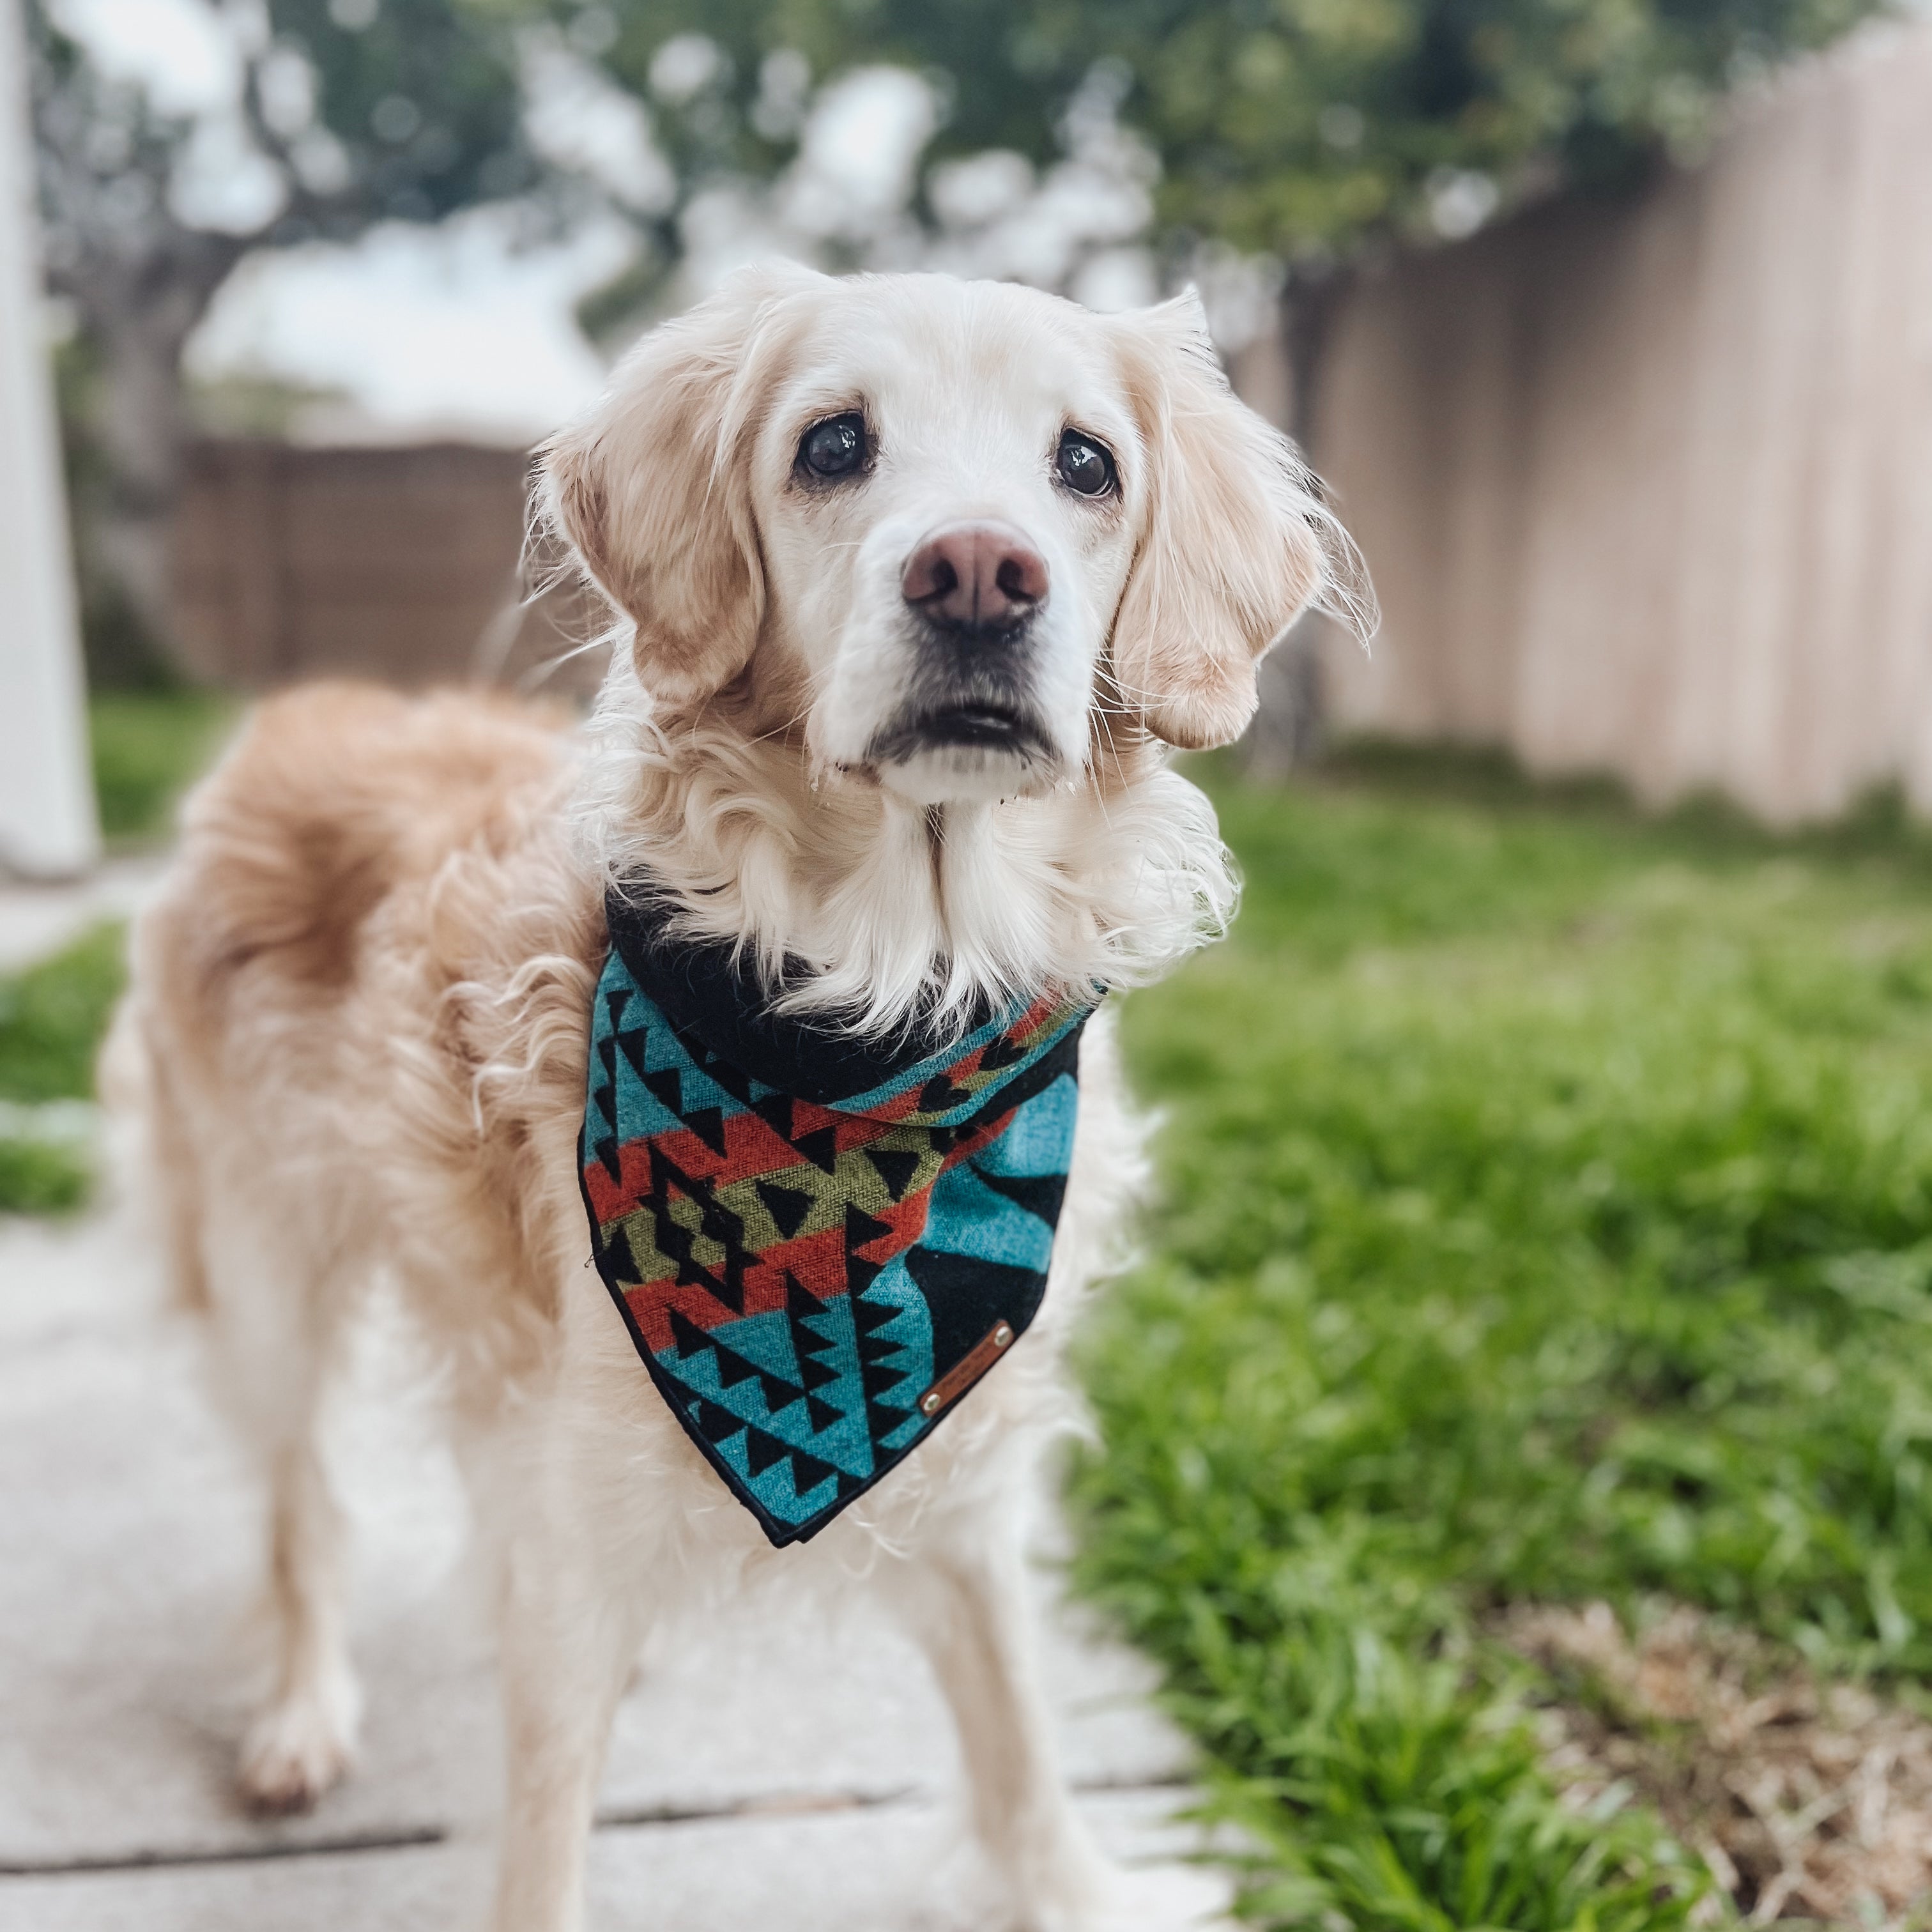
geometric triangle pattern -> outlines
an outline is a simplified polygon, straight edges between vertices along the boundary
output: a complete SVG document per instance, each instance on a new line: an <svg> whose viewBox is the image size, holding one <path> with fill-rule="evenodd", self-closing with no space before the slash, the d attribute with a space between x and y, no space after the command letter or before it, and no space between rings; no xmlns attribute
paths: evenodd
<svg viewBox="0 0 1932 1932"><path fill-rule="evenodd" d="M655 1384L693 1443L776 1545L806 1540L909 1454L1034 1318L1043 1294L1077 1118L1078 1042L1093 1002L1058 997L1018 1004L937 1048L916 1036L879 1046L745 1015L747 1004L770 1002L724 961L682 959L637 906L614 896L608 908L613 941L593 1001L580 1174L598 1267Z"/></svg>

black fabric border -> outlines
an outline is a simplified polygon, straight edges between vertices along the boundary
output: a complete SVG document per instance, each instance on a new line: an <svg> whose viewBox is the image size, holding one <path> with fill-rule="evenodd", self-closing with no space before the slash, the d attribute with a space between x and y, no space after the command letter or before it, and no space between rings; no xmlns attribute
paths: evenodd
<svg viewBox="0 0 1932 1932"><path fill-rule="evenodd" d="M948 1050L915 1022L883 1041L862 1040L810 1020L774 1015L763 989L738 969L730 946L724 942L668 938L648 899L640 903L613 890L606 895L605 914L611 946L620 953L633 980L676 1028L694 1034L736 1068L794 1097L831 1108L897 1079ZM983 998L975 1007L963 1038L998 1020L1000 1012Z"/></svg>

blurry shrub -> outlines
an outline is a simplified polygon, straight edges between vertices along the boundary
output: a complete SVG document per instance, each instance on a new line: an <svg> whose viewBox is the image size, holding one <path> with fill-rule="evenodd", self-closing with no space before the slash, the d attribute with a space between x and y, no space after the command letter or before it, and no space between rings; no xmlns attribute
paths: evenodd
<svg viewBox="0 0 1932 1932"><path fill-rule="evenodd" d="M94 1057L109 1015L124 982L124 932L117 923L100 925L49 958L11 975L0 976L0 1101L32 1104L92 1096Z"/></svg>
<svg viewBox="0 0 1932 1932"><path fill-rule="evenodd" d="M182 792L211 763L237 714L237 701L225 694L178 686L166 691L98 692L89 706L94 775L104 835L112 841L140 842L163 838L171 829L172 814Z"/></svg>
<svg viewBox="0 0 1932 1932"><path fill-rule="evenodd" d="M89 1191L92 1178L86 1162L67 1146L35 1138L10 1138L0 1132L0 1213L51 1214L68 1213L84 1204Z"/></svg>
<svg viewBox="0 0 1932 1932"><path fill-rule="evenodd" d="M124 934L117 924L98 926L47 959L19 972L0 976L0 1212L49 1213L73 1209L86 1200L92 1180L83 1110L76 1108L94 1094L94 1057L124 980ZM75 1132L75 1112L82 1112L82 1132Z"/></svg>

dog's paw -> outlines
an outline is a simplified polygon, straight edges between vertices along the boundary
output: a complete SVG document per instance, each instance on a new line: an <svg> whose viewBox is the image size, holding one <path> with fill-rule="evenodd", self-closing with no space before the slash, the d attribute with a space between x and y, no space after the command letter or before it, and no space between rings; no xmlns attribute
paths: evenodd
<svg viewBox="0 0 1932 1932"><path fill-rule="evenodd" d="M262 1713L250 1727L242 1748L239 1772L241 1795L250 1810L262 1816L284 1816L307 1811L344 1775L352 1760L359 1700L352 1682L284 1700Z"/></svg>
<svg viewBox="0 0 1932 1932"><path fill-rule="evenodd" d="M1226 1875L1201 1867L1166 1863L1160 1865L1129 1868L1109 1864L1093 1875L1078 1903L1037 1911L1025 1922L1039 1932L1234 1932L1230 1912L1234 1888Z"/></svg>

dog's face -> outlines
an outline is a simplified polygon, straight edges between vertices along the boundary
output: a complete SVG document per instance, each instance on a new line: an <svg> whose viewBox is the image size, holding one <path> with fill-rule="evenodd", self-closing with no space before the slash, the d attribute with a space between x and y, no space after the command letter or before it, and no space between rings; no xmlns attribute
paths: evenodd
<svg viewBox="0 0 1932 1932"><path fill-rule="evenodd" d="M920 802L1038 790L1079 769L1086 756L1096 664L1132 563L1135 531L1124 490L1145 476L1144 450L1111 358L1096 355L1078 316L1013 290L962 290L965 299L932 300L940 284L921 281L862 291L862 326L846 298L808 324L776 387L752 455L752 496L764 544L771 628L807 669L812 693L806 740L816 760L848 771L864 771Z"/></svg>
<svg viewBox="0 0 1932 1932"><path fill-rule="evenodd" d="M1327 580L1332 525L1288 445L1228 393L1188 300L1132 316L1102 317L1023 288L926 276L835 280L791 269L760 272L642 341L592 418L555 442L545 459L551 513L595 579L636 624L635 662L643 685L673 706L703 704L728 686L760 698L750 711L799 731L813 766L864 776L921 805L1036 793L1079 775L1094 754L1097 713L1180 745L1219 743L1236 736L1253 709L1258 656Z"/></svg>

